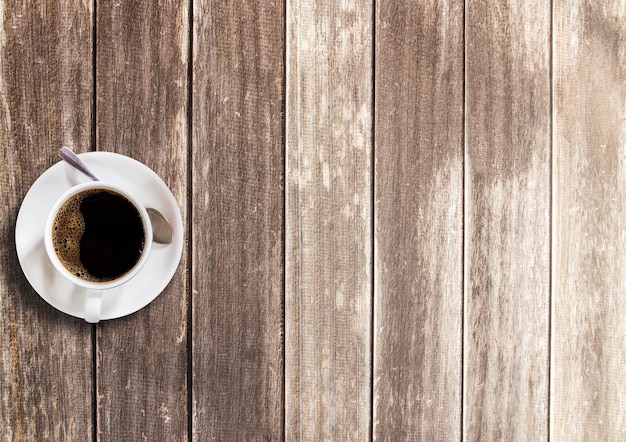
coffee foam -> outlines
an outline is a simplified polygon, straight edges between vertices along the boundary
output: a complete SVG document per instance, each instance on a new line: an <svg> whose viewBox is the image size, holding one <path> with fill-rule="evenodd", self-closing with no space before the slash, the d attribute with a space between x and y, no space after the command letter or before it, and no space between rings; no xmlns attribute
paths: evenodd
<svg viewBox="0 0 626 442"><path fill-rule="evenodd" d="M87 196L97 191L84 191L74 195L63 204L56 214L53 226L52 238L53 246L57 256L65 268L76 276L84 280L94 282L102 282L104 279L93 276L86 270L80 260L80 242L85 230L85 222L80 209L81 202Z"/></svg>

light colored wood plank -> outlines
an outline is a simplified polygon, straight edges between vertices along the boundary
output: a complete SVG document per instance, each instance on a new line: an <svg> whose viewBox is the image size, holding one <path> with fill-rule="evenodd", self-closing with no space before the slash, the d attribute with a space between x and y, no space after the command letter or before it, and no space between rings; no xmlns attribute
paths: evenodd
<svg viewBox="0 0 626 442"><path fill-rule="evenodd" d="M583 440L623 440L626 423L626 322L626 175L626 1L597 1L554 2L554 102L555 124L554 165L554 216L553 311L551 394L551 438L556 441Z"/></svg>
<svg viewBox="0 0 626 442"><path fill-rule="evenodd" d="M92 13L90 3L63 0L43 4L23 2L0 2L0 153L2 157L0 168L0 217L0 349L0 432L3 440L19 441L42 440L92 440L92 348L91 327L82 320L65 315L44 302L29 285L20 268L15 250L15 222L20 205L28 189L41 173L58 161L56 151L63 144L75 146L78 151L89 150L91 133L92 67L91 45Z"/></svg>
<svg viewBox="0 0 626 442"><path fill-rule="evenodd" d="M287 90L286 123L287 138L286 171L286 278L285 311L286 342L285 399L286 432L288 440L366 440L370 433L371 332L372 200L372 12L370 2L317 2L309 0L289 0L287 4Z"/></svg>
<svg viewBox="0 0 626 442"><path fill-rule="evenodd" d="M463 217L463 4L458 2L417 2L393 1L377 2L376 55L376 189L375 220L376 230L374 356L374 440L459 440L461 427L461 380L463 292L462 287Z"/></svg>
<svg viewBox="0 0 626 442"><path fill-rule="evenodd" d="M185 226L187 187L187 96L188 11L186 2L139 2L97 1L96 89L97 87L97 150L113 151L130 156L146 164L164 179L179 203ZM186 253L185 249L178 270L165 290L154 302L131 316L101 323L97 326L97 368L98 432L105 440L184 440L187 436L187 312Z"/></svg>
<svg viewBox="0 0 626 442"><path fill-rule="evenodd" d="M482 1L467 1L466 18L466 106L465 233L464 396L464 437L468 440L542 440L548 437L548 389L550 270L550 2Z"/></svg>
<svg viewBox="0 0 626 442"><path fill-rule="evenodd" d="M193 297L193 440L280 440L283 434L283 188L283 90L284 16L283 3L263 0L226 2L219 0L195 0L194 5L193 89Z"/></svg>

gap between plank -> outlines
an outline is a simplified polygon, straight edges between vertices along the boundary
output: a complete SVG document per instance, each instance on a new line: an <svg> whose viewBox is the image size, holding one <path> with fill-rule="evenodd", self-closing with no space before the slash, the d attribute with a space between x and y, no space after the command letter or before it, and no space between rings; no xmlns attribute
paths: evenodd
<svg viewBox="0 0 626 442"><path fill-rule="evenodd" d="M287 16L288 0L283 0L282 5L283 10L282 15L283 39L282 54L282 91L281 116L283 177L282 212L282 231L281 235L282 245L282 303L281 310L282 322L281 326L282 332L282 373L281 380L282 384L281 389L282 406L281 423L281 432L280 439L286 442L286 335L286 291L287 283L286 279L287 253L286 243L287 213L287 136L286 117L287 107L286 103L287 99L287 37Z"/></svg>
<svg viewBox="0 0 626 442"><path fill-rule="evenodd" d="M187 332L186 336L187 342L187 439L191 442L193 438L193 318L193 200L192 196L193 178L193 82L194 10L194 0L188 0L187 6L188 10L187 22L188 28L187 67L187 179L186 200L187 222L187 257L186 288L188 297L187 312Z"/></svg>
<svg viewBox="0 0 626 442"><path fill-rule="evenodd" d="M374 441L374 404L375 384L375 339L376 289L376 234L376 152L376 37L377 15L377 0L372 0L372 43L371 56L372 74L371 81L371 106L372 110L371 121L371 158L370 162L371 166L370 200L371 208L371 259L370 264L371 268L370 287L371 291L370 308L371 313L370 318L370 409L369 435L370 441Z"/></svg>
<svg viewBox="0 0 626 442"><path fill-rule="evenodd" d="M550 1L550 26L549 35L550 41L549 60L550 96L549 100L550 104L550 167L549 171L550 175L549 183L550 187L549 198L549 212L548 216L550 241L549 242L549 274L548 303L549 309L548 322L547 389L547 440L550 441L551 437L551 413L552 409L551 396L551 369L552 347L553 300L554 274L554 260L553 256L554 248L553 222L554 218L554 157L555 135L554 88L554 48L555 44L554 37L554 5Z"/></svg>
<svg viewBox="0 0 626 442"><path fill-rule="evenodd" d="M465 416L464 411L465 389L465 368L466 364L465 343L466 323L465 325L466 305L466 218L466 185L467 175L466 171L467 161L467 150L466 146L467 134L467 126L466 122L467 110L466 82L467 72L467 62L466 58L467 46L466 38L467 34L467 0L465 0L463 7L463 70L462 93L463 100L462 117L463 123L462 144L463 148L462 163L462 187L461 210L462 214L461 225L461 252L462 256L461 271L462 306L461 313L461 371L460 382L461 386L460 391L460 441L464 441L464 432Z"/></svg>

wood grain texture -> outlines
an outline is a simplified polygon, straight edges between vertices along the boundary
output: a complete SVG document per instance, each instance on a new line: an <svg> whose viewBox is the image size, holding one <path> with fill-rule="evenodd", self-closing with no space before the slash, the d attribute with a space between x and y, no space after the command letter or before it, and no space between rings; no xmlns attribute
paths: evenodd
<svg viewBox="0 0 626 442"><path fill-rule="evenodd" d="M92 421L91 395L92 389L91 327L81 320L64 315L45 303L30 286L20 268L15 249L15 222L20 205L27 191L40 174L57 161L56 151L63 144L76 146L78 150L86 150L90 144L92 79L91 72L91 7L80 2L74 1L49 2L44 5L5 1L0 3L0 151L3 159L0 168L0 187L2 198L0 209L0 329L0 436L3 441L56 440L90 440Z"/></svg>
<svg viewBox="0 0 626 442"><path fill-rule="evenodd" d="M193 89L193 296L193 350L193 438L197 440L279 440L283 434L283 172L283 91L284 11L282 2L266 1L244 1L196 0L194 4Z"/></svg>
<svg viewBox="0 0 626 442"><path fill-rule="evenodd" d="M0 440L341 440L623 440L626 423L626 282L626 0L521 1L513 0L326 2L307 0L161 0L154 2L53 0L42 2L0 0L0 330ZM20 270L15 247L15 222L22 199L37 177L57 161L56 150L65 143L79 153L93 149L123 153L144 162L164 178L178 200L189 232L180 268L163 294L139 313L93 326L54 310L34 292Z"/></svg>
<svg viewBox="0 0 626 442"><path fill-rule="evenodd" d="M461 380L463 292L462 288L463 132L463 6L458 2L416 2L394 1L377 2L376 55L375 282L374 363L374 440L459 440L461 426Z"/></svg>
<svg viewBox="0 0 626 442"><path fill-rule="evenodd" d="M370 433L371 331L372 203L371 187L372 155L372 4L360 2L322 3L306 0L287 1L287 45L286 264L286 372L285 413L287 440L366 440Z"/></svg>
<svg viewBox="0 0 626 442"><path fill-rule="evenodd" d="M626 2L622 1L556 1L554 13L554 106L555 118L554 171L554 261L551 396L551 438L556 441L575 440L623 440L626 424L626 324L626 157Z"/></svg>
<svg viewBox="0 0 626 442"><path fill-rule="evenodd" d="M96 90L97 150L113 151L130 156L146 164L162 177L178 201L185 226L187 199L187 63L189 34L187 1L132 2L98 1L97 5ZM184 440L187 436L187 314L186 251L176 273L164 292L152 303L137 313L124 319L100 323L97 328L97 416L98 434L105 440Z"/></svg>
<svg viewBox="0 0 626 442"><path fill-rule="evenodd" d="M466 12L466 109L465 250L464 393L464 437L468 440L543 440L548 436L548 383L550 270L550 3L483 1L468 1Z"/></svg>

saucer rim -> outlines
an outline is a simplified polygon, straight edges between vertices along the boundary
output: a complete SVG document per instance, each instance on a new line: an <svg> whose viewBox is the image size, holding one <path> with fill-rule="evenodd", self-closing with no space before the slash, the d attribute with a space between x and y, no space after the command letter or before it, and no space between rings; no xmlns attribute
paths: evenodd
<svg viewBox="0 0 626 442"><path fill-rule="evenodd" d="M156 265L163 267L163 271L156 271L158 278L152 278L145 266L130 280L122 286L106 290L104 295L112 306L107 312L104 302L101 320L117 319L134 313L144 308L158 297L170 283L180 264L184 244L182 216L178 202L167 185L159 175L146 165L128 156L112 152L95 151L78 154L95 172L103 165L111 165L114 169L115 163L121 161L136 174L153 182L143 192L150 193L152 197L159 198L171 214L169 221L174 225L175 234L172 243L166 246L175 248L159 258L152 257ZM48 168L33 182L21 203L16 220L15 229L15 241L18 260L23 274L34 291L45 301L56 309L68 315L84 319L84 310L71 300L60 302L55 296L53 290L47 290L41 279L36 276L34 266L40 271L45 268L48 257L30 258L26 254L37 250L26 250L31 242L34 249L43 247L43 232L45 227L36 227L35 239L25 237L29 233L21 231L28 216L25 212L35 198L46 198L45 188L41 188L49 178L63 174L64 161L59 161ZM124 288L128 289L130 285L146 287L137 281L152 281L148 290L142 290L143 295L132 303L125 303L116 298L124 297ZM50 205L65 191L75 185L71 183L64 183L58 188L47 190L51 193L60 192L50 201ZM55 277L62 278L58 284L66 286L71 290L77 289L76 285L66 280L55 270ZM150 254L164 252L154 247ZM39 210L45 213L45 207ZM146 265L151 261L149 257ZM44 197L40 196L43 191Z"/></svg>

